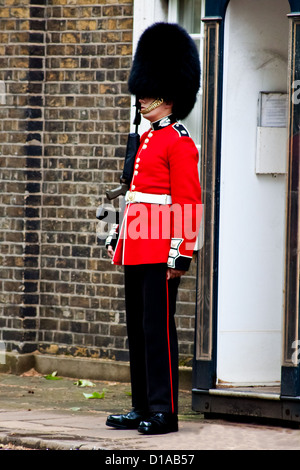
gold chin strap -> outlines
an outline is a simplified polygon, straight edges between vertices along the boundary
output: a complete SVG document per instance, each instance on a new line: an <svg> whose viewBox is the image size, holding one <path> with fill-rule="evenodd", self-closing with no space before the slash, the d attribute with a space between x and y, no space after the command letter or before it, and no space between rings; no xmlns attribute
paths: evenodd
<svg viewBox="0 0 300 470"><path fill-rule="evenodd" d="M161 105L164 101L162 98L157 98L159 99L154 100L147 108L141 111L141 114L144 115L152 111Z"/></svg>

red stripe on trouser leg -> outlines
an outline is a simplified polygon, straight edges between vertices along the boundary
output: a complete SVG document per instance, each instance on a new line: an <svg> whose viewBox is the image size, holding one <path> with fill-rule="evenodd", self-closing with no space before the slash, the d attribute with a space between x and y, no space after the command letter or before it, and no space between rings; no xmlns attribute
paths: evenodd
<svg viewBox="0 0 300 470"><path fill-rule="evenodd" d="M172 413L174 413L174 407L173 388L172 369L171 355L170 344L170 340L169 323L170 325L169 316L170 312L169 311L169 298L168 283L168 279L166 282L167 306L167 327L168 345L169 365L170 380L171 400L172 409Z"/></svg>

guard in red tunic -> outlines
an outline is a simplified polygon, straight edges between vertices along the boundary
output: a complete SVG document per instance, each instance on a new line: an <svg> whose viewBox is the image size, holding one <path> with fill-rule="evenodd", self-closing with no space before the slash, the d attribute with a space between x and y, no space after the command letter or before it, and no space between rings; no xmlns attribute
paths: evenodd
<svg viewBox="0 0 300 470"><path fill-rule="evenodd" d="M135 159L134 172L130 187L125 197L126 207L122 223L111 233L106 242L109 254L114 264L123 265L125 274L125 297L131 376L133 410L126 414L108 416L106 425L119 428L135 429L144 434L166 433L178 430L178 348L175 322L176 298L181 276L189 269L202 215L201 194L198 170L198 151L185 126L177 120L186 117L193 108L200 85L200 63L196 46L186 31L176 24L156 23L145 31L139 40L129 80L129 91L139 99L141 113L150 123L150 129L142 135L140 146Z"/></svg>

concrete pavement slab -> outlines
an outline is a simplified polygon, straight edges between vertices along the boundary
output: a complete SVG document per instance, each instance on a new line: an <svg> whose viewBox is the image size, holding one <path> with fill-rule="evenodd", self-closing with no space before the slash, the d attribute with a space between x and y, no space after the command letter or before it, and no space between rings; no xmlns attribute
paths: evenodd
<svg viewBox="0 0 300 470"><path fill-rule="evenodd" d="M42 413L38 411L26 412L19 411L15 413L0 411L0 441L41 449L69 450L73 449L90 450L151 450L155 451L168 450L184 451L199 450L300 450L300 430L262 425L239 423L231 423L223 421L187 421L181 420L179 426L179 432L156 436L144 436L133 430L126 431L109 428L105 425L106 415L101 413L91 416L84 414L71 415L66 412L55 412L50 410Z"/></svg>
<svg viewBox="0 0 300 470"><path fill-rule="evenodd" d="M168 450L177 451L222 450L300 450L300 430L263 424L230 422L223 420L208 420L191 410L191 392L180 391L180 409L179 432L155 436L145 436L134 430L126 431L110 428L105 425L107 413L123 412L130 409L130 384L113 382L95 382L94 388L81 388L75 385L75 380L66 378L55 381L48 381L43 376L35 375L25 377L0 374L0 443L19 445L35 449L69 450L73 449L88 450L126 451L139 451L146 450L156 452ZM86 399L82 393L104 390L104 399Z"/></svg>

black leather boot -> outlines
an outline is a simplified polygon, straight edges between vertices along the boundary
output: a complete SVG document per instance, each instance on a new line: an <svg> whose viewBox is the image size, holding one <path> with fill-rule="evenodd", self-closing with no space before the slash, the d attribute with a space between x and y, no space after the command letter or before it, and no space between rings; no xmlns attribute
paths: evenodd
<svg viewBox="0 0 300 470"><path fill-rule="evenodd" d="M146 418L146 413L141 411L135 410L133 409L132 411L126 414L116 415L109 415L107 418L106 425L120 429L137 429L141 421Z"/></svg>

